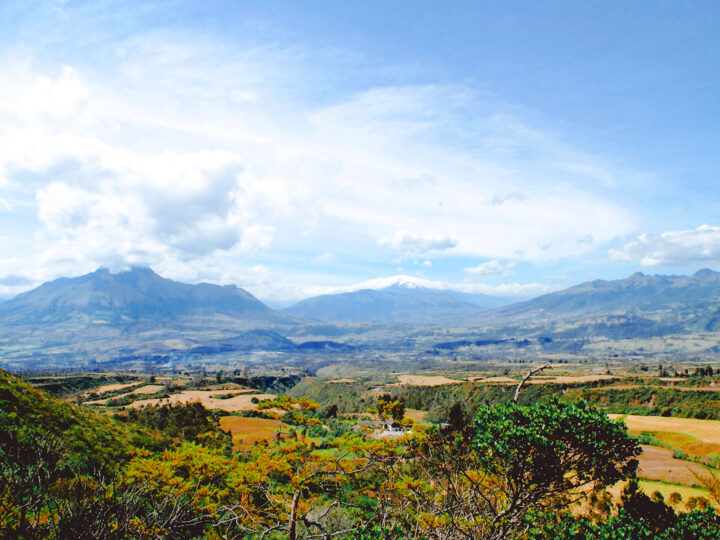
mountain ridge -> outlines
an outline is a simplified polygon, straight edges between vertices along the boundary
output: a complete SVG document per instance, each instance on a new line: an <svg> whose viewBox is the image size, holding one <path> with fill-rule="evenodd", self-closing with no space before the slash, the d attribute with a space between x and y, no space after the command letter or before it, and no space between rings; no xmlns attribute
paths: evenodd
<svg viewBox="0 0 720 540"><path fill-rule="evenodd" d="M161 277L148 267L134 267L127 271L114 274L105 268L100 268L94 272L71 278L63 277L43 284L36 288L18 295L0 305L0 323L7 324L82 322L89 324L115 324L145 320L157 320L199 315L221 315L266 321L288 321L286 317L272 310L248 292L234 285L215 285L207 283L187 284Z"/></svg>
<svg viewBox="0 0 720 540"><path fill-rule="evenodd" d="M364 289L357 291L335 294L322 295L306 299L280 311L286 314L306 320L349 323L354 322L409 323L422 324L434 323L447 319L473 315L479 313L483 308L462 299L448 291L427 288L416 284L410 286L396 284L382 289Z"/></svg>
<svg viewBox="0 0 720 540"><path fill-rule="evenodd" d="M715 298L720 299L720 273L704 268L689 276L659 275L648 275L637 272L626 278L617 280L597 280L585 282L562 290L542 295L533 299L508 305L494 310L489 315L500 318L514 317L591 315L599 313L634 312L641 310L656 310L680 305L685 307L705 303Z"/></svg>

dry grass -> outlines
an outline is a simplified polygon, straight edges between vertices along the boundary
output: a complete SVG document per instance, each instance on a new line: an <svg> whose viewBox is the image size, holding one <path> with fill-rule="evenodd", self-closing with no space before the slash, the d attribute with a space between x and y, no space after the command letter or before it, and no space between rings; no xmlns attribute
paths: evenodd
<svg viewBox="0 0 720 540"><path fill-rule="evenodd" d="M428 413L427 411L418 410L414 409L405 409L405 417L414 421L418 423L424 423L425 418Z"/></svg>
<svg viewBox="0 0 720 540"><path fill-rule="evenodd" d="M639 482L640 488L649 496L658 491L663 495L665 502L669 504L679 511L687 512L686 504L687 500L692 497L702 497L709 498L709 494L707 490L700 488L668 484L659 481L645 480L641 479ZM616 503L620 501L620 496L624 487L628 484L624 481L617 484L609 489ZM681 495L682 501L675 505L670 503L670 494L677 493Z"/></svg>
<svg viewBox="0 0 720 540"><path fill-rule="evenodd" d="M419 375L401 374L397 376L399 382L397 383L386 385L390 387L395 386L418 386L431 387L452 384L459 384L463 382L458 380L450 379L444 376L429 376Z"/></svg>
<svg viewBox="0 0 720 540"><path fill-rule="evenodd" d="M112 392L120 390L134 386L140 383L142 381L135 381L137 382L125 383L120 383L103 385L96 388L92 388L84 393L86 395L91 392L99 394L106 392Z"/></svg>
<svg viewBox="0 0 720 540"><path fill-rule="evenodd" d="M282 429L282 424L279 420L275 420L262 418L249 418L237 416L225 416L220 419L220 426L222 430L231 432L234 443L245 445L264 440L268 440L272 438L278 430Z"/></svg>
<svg viewBox="0 0 720 540"><path fill-rule="evenodd" d="M693 473L706 473L706 468L692 462L673 458L673 451L667 449L642 445L643 452L639 458L639 463L638 476L646 479L670 482L680 483L686 486L691 486L698 483L698 480Z"/></svg>
<svg viewBox="0 0 720 540"><path fill-rule="evenodd" d="M339 379L331 380L327 381L328 384L345 383L352 383L357 382L353 379L349 378L342 378L344 379Z"/></svg>
<svg viewBox="0 0 720 540"><path fill-rule="evenodd" d="M135 389L127 394L154 394L166 388L162 385L151 384L149 385L145 385L141 387Z"/></svg>
<svg viewBox="0 0 720 540"><path fill-rule="evenodd" d="M258 400L271 399L277 396L274 394L240 394L234 397L227 399L215 399L211 396L217 394L217 390L209 391L191 390L187 390L179 393L171 395L170 398L138 400L127 406L131 408L136 408L147 405L168 404L181 404L193 402L199 402L205 407L209 409L215 409L229 411L231 412L236 411L255 410L258 405L252 402L253 397Z"/></svg>
<svg viewBox="0 0 720 540"><path fill-rule="evenodd" d="M229 382L231 383L224 383L204 386L198 390L241 390L239 389L248 390L244 386L238 385L240 384Z"/></svg>
<svg viewBox="0 0 720 540"><path fill-rule="evenodd" d="M469 381L477 383L490 384L518 384L518 380L509 377L501 376L494 377L472 377L468 378Z"/></svg>
<svg viewBox="0 0 720 540"><path fill-rule="evenodd" d="M652 433L656 432L660 433L687 434L696 441L713 445L720 445L720 421L652 416L626 415L610 414L609 417L614 419L621 418L625 421L631 434Z"/></svg>
<svg viewBox="0 0 720 540"><path fill-rule="evenodd" d="M596 375L572 376L558 376L550 379L536 380L530 379L529 384L564 384L583 383L587 383L599 381L619 379L621 377L603 374L594 374Z"/></svg>

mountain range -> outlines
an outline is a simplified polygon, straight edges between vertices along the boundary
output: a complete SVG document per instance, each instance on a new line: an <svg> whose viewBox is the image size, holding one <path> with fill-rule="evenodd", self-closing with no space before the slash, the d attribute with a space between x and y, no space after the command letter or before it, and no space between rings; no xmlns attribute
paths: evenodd
<svg viewBox="0 0 720 540"><path fill-rule="evenodd" d="M505 298L428 288L408 279L398 279L394 284L381 288L312 297L279 311L271 309L247 291L234 285L187 284L161 277L150 269L136 267L128 271L113 273L104 268L78 277L55 279L0 304L0 325L47 324L67 323L112 325L150 320L167 321L185 317L222 317L256 323L261 326L295 324L305 321L340 323L374 322L385 323L430 324L448 321L496 321L574 317L604 314L641 314L661 310L713 309L720 304L720 273L705 268L690 276L674 276L635 274L625 279L609 281L596 280L524 301L512 303Z"/></svg>
<svg viewBox="0 0 720 540"><path fill-rule="evenodd" d="M647 275L638 272L625 279L608 281L598 280L584 283L559 291L543 295L534 299L505 306L493 311L492 316L497 319L518 318L540 318L544 317L557 318L602 314L633 314L637 315L662 310L686 310L701 307L712 309L717 306L720 299L720 272L715 272L709 269L703 269L690 276Z"/></svg>
<svg viewBox="0 0 720 540"><path fill-rule="evenodd" d="M377 290L365 289L353 292L323 295L310 298L282 310L286 314L303 319L330 322L374 322L420 324L438 323L446 319L473 316L482 311L509 303L506 299L479 294L475 295L429 288L418 285L411 281L401 280L397 283Z"/></svg>
<svg viewBox="0 0 720 540"><path fill-rule="evenodd" d="M114 274L103 268L83 276L53 280L0 304L0 365L40 368L69 365L81 360L104 362L125 358L134 361L146 358L191 357L269 351L285 354L339 354L363 350L423 350L426 344L439 343L438 351L472 343L503 345L509 343L539 343L543 350L576 351L597 339L652 338L701 332L720 332L720 273L705 269L690 276L651 276L637 273L625 279L611 281L595 280L529 300L493 308L501 299L463 296L455 292L430 289L413 282L402 282L381 288L310 298L280 312L271 309L248 292L233 285L187 284L160 277L148 268L137 268ZM693 343L710 351L720 344L714 337L707 342L693 338ZM441 343L437 336L453 335L448 343Z"/></svg>
<svg viewBox="0 0 720 540"><path fill-rule="evenodd" d="M118 324L149 320L169 320L191 316L224 316L267 323L279 323L288 322L288 318L272 310L248 292L233 285L220 286L206 283L191 285L163 278L148 268L133 268L128 271L114 274L102 268L92 273L73 278L60 278L23 293L0 305L0 324L54 324L72 322L83 324Z"/></svg>

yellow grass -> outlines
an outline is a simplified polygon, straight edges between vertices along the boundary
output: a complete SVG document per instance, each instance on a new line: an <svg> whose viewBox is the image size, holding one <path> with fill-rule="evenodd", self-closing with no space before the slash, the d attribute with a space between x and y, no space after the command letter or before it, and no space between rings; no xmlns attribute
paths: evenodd
<svg viewBox="0 0 720 540"><path fill-rule="evenodd" d="M396 376L400 382L387 385L388 386L419 386L432 387L436 386L461 383L462 381L452 379L442 376L429 376L419 375L401 374Z"/></svg>
<svg viewBox="0 0 720 540"><path fill-rule="evenodd" d="M346 383L352 383L357 382L353 379L349 378L345 378L341 379L338 379L326 381L329 383L327 384Z"/></svg>
<svg viewBox="0 0 720 540"><path fill-rule="evenodd" d="M414 409L405 409L405 417L419 423L423 423L425 418L428 413L427 411L418 410Z"/></svg>
<svg viewBox="0 0 720 540"><path fill-rule="evenodd" d="M667 432L687 434L700 442L720 445L720 421L714 420L691 419L653 416L625 415L610 414L609 417L613 419L622 418L626 423L631 434L639 434L645 432Z"/></svg>
<svg viewBox="0 0 720 540"><path fill-rule="evenodd" d="M536 380L530 379L529 384L561 384L584 383L607 380L619 379L619 377L605 374L594 374L596 375L573 376L558 376L550 379Z"/></svg>
<svg viewBox="0 0 720 540"><path fill-rule="evenodd" d="M520 381L509 377L499 376L494 377L470 377L468 380L472 382L488 384L516 384Z"/></svg>
<svg viewBox="0 0 720 540"><path fill-rule="evenodd" d="M120 383L103 385L92 389L88 390L85 394L92 392L99 394L106 392L116 391L131 387L137 385L140 381L128 383Z"/></svg>
<svg viewBox="0 0 720 540"><path fill-rule="evenodd" d="M262 418L249 418L237 416L228 416L220 418L220 426L222 430L231 432L234 444L251 444L257 441L270 439L274 436L276 432L282 428L282 424L279 420L275 420Z"/></svg>
<svg viewBox="0 0 720 540"><path fill-rule="evenodd" d="M640 479L639 485L643 492L650 496L656 491L660 492L663 496L666 503L669 504L679 511L687 512L686 502L691 497L704 497L709 500L709 494L707 490L700 488L668 484L658 481ZM627 482L625 481L617 484L609 489L616 502L620 502L620 496ZM682 497L682 501L674 505L670 504L670 495L675 492L679 493Z"/></svg>
<svg viewBox="0 0 720 540"><path fill-rule="evenodd" d="M231 383L224 383L204 386L198 390L242 390L240 389L249 390L244 387L236 383L229 382Z"/></svg>
<svg viewBox="0 0 720 540"><path fill-rule="evenodd" d="M136 408L147 405L166 404L181 404L193 402L199 402L205 407L209 409L215 409L229 411L234 411L255 410L257 405L251 401L254 397L258 400L271 399L277 396L274 394L252 394L254 395L241 394L228 399L215 399L210 396L218 394L217 390L208 391L192 390L187 390L172 395L168 398L158 399L148 399L136 401L126 407Z"/></svg>
<svg viewBox="0 0 720 540"><path fill-rule="evenodd" d="M166 388L162 385L151 384L149 385L145 385L141 387L135 389L127 393L136 394L154 394Z"/></svg>
<svg viewBox="0 0 720 540"><path fill-rule="evenodd" d="M700 483L693 473L705 474L707 469L695 463L686 460L674 459L672 450L656 447L642 445L643 452L639 457L639 468L637 474L639 477L651 480L680 483L687 486Z"/></svg>

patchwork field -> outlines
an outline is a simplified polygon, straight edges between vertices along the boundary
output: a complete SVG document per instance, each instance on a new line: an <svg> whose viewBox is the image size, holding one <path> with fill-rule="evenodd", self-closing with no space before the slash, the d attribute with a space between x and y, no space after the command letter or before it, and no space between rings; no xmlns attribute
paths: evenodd
<svg viewBox="0 0 720 540"><path fill-rule="evenodd" d="M199 402L208 409L217 409L231 412L236 411L255 410L257 406L252 399L259 400L271 399L277 396L274 394L247 394L245 390L236 391L238 395L228 399L218 399L211 397L218 394L217 390L208 391L192 390L187 390L167 397L169 398L138 400L126 406L130 408L136 408L148 405L188 403L193 402Z"/></svg>
<svg viewBox="0 0 720 540"><path fill-rule="evenodd" d="M281 429L283 425L279 420L275 420L262 418L250 418L238 416L225 416L220 419L220 427L225 431L230 431L234 444L239 445L252 444L259 441L271 439L277 431Z"/></svg>
<svg viewBox="0 0 720 540"><path fill-rule="evenodd" d="M586 383L609 380L619 379L620 377L611 375L601 374L592 374L594 375L571 376L559 376L546 378L534 378L529 381L530 384L571 384Z"/></svg>
<svg viewBox="0 0 720 540"><path fill-rule="evenodd" d="M107 392L113 392L136 386L140 382L131 382L129 383L120 383L103 385L92 389L85 392L84 394L89 394L87 393L93 392L97 394L101 394Z"/></svg>
<svg viewBox="0 0 720 540"><path fill-rule="evenodd" d="M689 509L687 505L689 499L696 497L701 497L709 500L709 496L708 491L700 488L669 484L660 481L640 480L639 483L640 487L647 495L651 495L656 491L663 495L664 500L678 511L686 511ZM614 499L619 502L623 487L627 486L627 482L621 482L609 489ZM674 493L680 494L681 500L677 503L671 503L671 495Z"/></svg>
<svg viewBox="0 0 720 540"><path fill-rule="evenodd" d="M150 384L149 385L145 385L135 389L127 393L136 394L154 394L164 389L165 387L164 385Z"/></svg>
<svg viewBox="0 0 720 540"><path fill-rule="evenodd" d="M453 384L461 384L463 381L448 378L440 375L436 376L415 375L407 374L398 374L397 378L399 382L386 385L390 387L395 386L422 386L429 387Z"/></svg>
<svg viewBox="0 0 720 540"><path fill-rule="evenodd" d="M509 377L502 376L490 377L479 376L468 378L468 381L477 383L498 384L516 384L520 381Z"/></svg>
<svg viewBox="0 0 720 540"><path fill-rule="evenodd" d="M622 418L628 426L629 432L635 435L646 434L666 445L681 450L686 454L699 457L720 456L720 421L652 416L624 415L610 414L610 418Z"/></svg>
<svg viewBox="0 0 720 540"><path fill-rule="evenodd" d="M700 484L695 474L702 474L706 473L706 469L700 465L686 460L673 458L673 451L668 449L645 445L642 445L643 452L639 457L639 461L638 476L645 479L677 483L689 486Z"/></svg>

